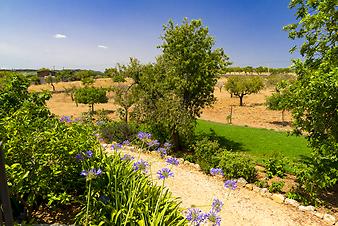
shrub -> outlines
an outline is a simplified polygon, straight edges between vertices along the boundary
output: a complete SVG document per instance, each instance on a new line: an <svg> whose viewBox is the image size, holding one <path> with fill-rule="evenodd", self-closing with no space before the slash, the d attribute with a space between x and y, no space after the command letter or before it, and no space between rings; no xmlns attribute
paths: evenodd
<svg viewBox="0 0 338 226"><path fill-rule="evenodd" d="M269 192L274 193L281 193L283 186L284 188L285 182L283 181L279 181L281 182L272 182L272 183L269 187L269 189L268 187Z"/></svg>
<svg viewBox="0 0 338 226"><path fill-rule="evenodd" d="M196 141L194 145L192 147L194 151L194 154L195 162L198 163L203 171L208 173L209 172L211 168L213 168L217 166L219 162L218 154L222 151L220 148L219 143L216 141L211 141L206 138L204 138L201 140Z"/></svg>
<svg viewBox="0 0 338 226"><path fill-rule="evenodd" d="M125 140L133 140L138 131L136 124L131 123L127 123L123 121L114 121L110 122L106 121L101 121L103 122L102 124L98 122L98 131L102 138L108 142L112 142L113 141L118 142L122 142Z"/></svg>
<svg viewBox="0 0 338 226"><path fill-rule="evenodd" d="M286 171L285 166L285 159L282 158L277 155L278 156L274 156L265 161L265 165L267 176L268 178L272 178L273 176L277 176L283 178L285 174Z"/></svg>
<svg viewBox="0 0 338 226"><path fill-rule="evenodd" d="M88 87L84 87L82 88L76 89L74 95L75 102L78 103L88 104L90 108L92 113L94 112L94 104L99 103L107 103L108 101L108 99L106 95L106 90L101 88Z"/></svg>
<svg viewBox="0 0 338 226"><path fill-rule="evenodd" d="M226 151L224 151L219 154L220 163L219 161L218 167L222 169L224 173L224 176L230 179L240 178L241 177L245 178L248 182L252 182L256 180L256 176L257 172L255 168L255 164L254 163L251 159L246 156L241 155L237 153Z"/></svg>

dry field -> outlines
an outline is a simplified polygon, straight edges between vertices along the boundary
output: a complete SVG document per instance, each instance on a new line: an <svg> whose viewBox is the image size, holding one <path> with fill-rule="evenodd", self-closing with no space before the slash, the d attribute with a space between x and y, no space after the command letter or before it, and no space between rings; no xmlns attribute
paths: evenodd
<svg viewBox="0 0 338 226"><path fill-rule="evenodd" d="M274 111L266 109L265 102L266 97L272 94L273 90L271 89L266 89L257 94L248 95L244 97L244 107L239 107L239 99L236 97L231 98L229 93L222 89L221 93L217 87L215 89L215 95L217 99L216 103L212 106L204 109L201 119L224 123L228 123L227 117L230 113L231 105L232 107L232 124L239 125L244 125L252 127L273 129L276 130L290 130L290 126L281 126L281 111ZM88 111L89 107L83 104L76 106L75 102L72 101L70 96L64 93L55 93L51 99L47 104L53 113L60 116L67 115L71 115L75 117L81 116L81 113ZM94 109L98 110L102 109L114 111L119 107L114 104L112 97L113 93L108 93L109 101L105 104L96 104ZM55 85L57 91L61 91L66 88L77 87L81 87L81 82L75 81L77 82L60 82ZM111 79L104 78L106 79L97 79L95 83L95 87L103 87L107 88L117 84L112 82ZM44 84L42 85L34 85L29 88L30 91L52 90L52 87L48 84ZM290 122L291 118L290 114L286 111L285 116L285 121ZM111 112L110 117L117 118L116 114L112 113Z"/></svg>

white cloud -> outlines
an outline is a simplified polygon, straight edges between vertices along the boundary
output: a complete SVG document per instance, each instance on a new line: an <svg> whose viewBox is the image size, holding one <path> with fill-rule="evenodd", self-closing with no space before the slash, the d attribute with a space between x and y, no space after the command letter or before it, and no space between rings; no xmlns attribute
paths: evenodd
<svg viewBox="0 0 338 226"><path fill-rule="evenodd" d="M53 37L57 39L63 39L67 38L67 36L63 34L55 34Z"/></svg>
<svg viewBox="0 0 338 226"><path fill-rule="evenodd" d="M96 47L100 48L105 49L109 48L107 46L103 45L99 45Z"/></svg>

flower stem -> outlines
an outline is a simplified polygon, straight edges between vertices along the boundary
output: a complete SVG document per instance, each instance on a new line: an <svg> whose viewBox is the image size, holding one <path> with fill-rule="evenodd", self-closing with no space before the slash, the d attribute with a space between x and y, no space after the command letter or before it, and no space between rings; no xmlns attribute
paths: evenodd
<svg viewBox="0 0 338 226"><path fill-rule="evenodd" d="M91 181L89 181L88 192L87 197L87 201L86 216L86 221L85 225L88 225L89 209L90 201L91 185Z"/></svg>

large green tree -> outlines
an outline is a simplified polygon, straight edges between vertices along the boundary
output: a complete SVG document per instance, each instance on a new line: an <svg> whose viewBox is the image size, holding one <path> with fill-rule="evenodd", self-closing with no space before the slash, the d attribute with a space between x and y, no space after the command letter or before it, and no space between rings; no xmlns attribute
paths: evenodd
<svg viewBox="0 0 338 226"><path fill-rule="evenodd" d="M138 117L149 124L159 132L163 138L172 140L177 148L180 148L185 141L189 140L194 130L194 123L204 107L212 104L215 100L213 92L218 76L228 64L228 58L224 53L222 49L214 48L215 40L209 33L208 28L204 26L200 20L190 20L184 19L182 25L177 25L171 19L164 27L164 33L162 37L163 42L159 47L164 52L157 59L156 64L140 66L137 62L131 62L129 70L130 76L135 80L135 90L137 90L139 100L135 107L135 113Z"/></svg>
<svg viewBox="0 0 338 226"><path fill-rule="evenodd" d="M300 47L296 46L291 50L293 51L298 47L301 55L304 57L304 61L299 60L295 60L294 65L297 75L297 81L291 85L290 90L292 94L290 100L295 126L298 132L303 132L307 136L314 151L311 162L308 163L308 168L299 175L299 180L303 184L302 188L308 193L313 201L317 194L322 191L332 188L337 185L338 179L338 56L338 25L337 0L294 0L290 2L290 8L296 9L297 23L286 26L285 29L289 31L289 37L292 39L301 39L305 41Z"/></svg>

